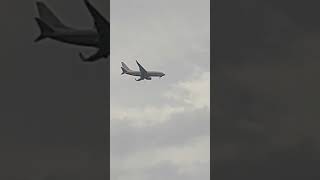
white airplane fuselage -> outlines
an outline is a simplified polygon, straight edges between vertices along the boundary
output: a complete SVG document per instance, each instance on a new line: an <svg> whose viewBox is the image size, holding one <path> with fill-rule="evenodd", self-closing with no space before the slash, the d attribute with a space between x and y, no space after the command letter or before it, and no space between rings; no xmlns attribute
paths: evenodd
<svg viewBox="0 0 320 180"><path fill-rule="evenodd" d="M124 62L121 62L122 66L121 68L122 70L122 74L125 74L133 76L139 76L140 78L141 79L136 79L136 81L140 81L145 79L147 80L151 80L153 76L154 77L158 77L160 78L166 75L162 72L156 71L148 71L144 68L141 65L137 60L136 62L139 67L139 71L135 71L130 69Z"/></svg>
<svg viewBox="0 0 320 180"><path fill-rule="evenodd" d="M147 77L160 77L164 76L164 73L156 71L148 71L147 75L149 76ZM128 71L124 74L126 74L134 76L141 76L141 72L139 71Z"/></svg>

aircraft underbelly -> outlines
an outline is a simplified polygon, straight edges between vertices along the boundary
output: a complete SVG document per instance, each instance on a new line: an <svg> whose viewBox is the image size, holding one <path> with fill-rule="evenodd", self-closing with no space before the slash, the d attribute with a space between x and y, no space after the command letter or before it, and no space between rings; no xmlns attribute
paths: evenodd
<svg viewBox="0 0 320 180"><path fill-rule="evenodd" d="M149 72L148 75L151 76L161 76L160 73L156 72Z"/></svg>
<svg viewBox="0 0 320 180"><path fill-rule="evenodd" d="M64 35L62 36L58 36L53 38L59 41L67 43L72 44L83 46L87 46L96 47L98 46L98 41L97 37L91 36L86 36L68 35Z"/></svg>
<svg viewBox="0 0 320 180"><path fill-rule="evenodd" d="M141 76L141 73L139 72L130 72L127 74L134 76Z"/></svg>

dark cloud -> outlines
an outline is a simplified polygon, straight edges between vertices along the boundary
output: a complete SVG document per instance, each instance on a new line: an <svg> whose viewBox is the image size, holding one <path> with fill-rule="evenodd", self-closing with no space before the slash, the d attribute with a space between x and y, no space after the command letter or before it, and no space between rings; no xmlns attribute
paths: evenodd
<svg viewBox="0 0 320 180"><path fill-rule="evenodd" d="M313 20L318 13L311 1L301 2L297 4L286 1L265 1L248 0L231 2L216 1L214 11L214 66L215 108L213 132L214 161L213 178L218 179L304 179L320 177L314 166L319 157L319 134L317 130L319 115L317 108L319 86L315 77L318 77L318 61L319 33L316 32L320 25Z"/></svg>
<svg viewBox="0 0 320 180"><path fill-rule="evenodd" d="M55 176L59 179L107 179L107 165L109 161L108 148L106 143L108 131L109 91L109 64L106 59L95 64L83 64L78 56L78 52L85 50L77 47L66 45L48 40L36 44L32 42L37 36L39 31L33 18L37 15L35 7L35 1L6 1L0 2L2 27L0 31L1 36L0 71L1 76L0 81L1 85L0 94L1 120L0 125L1 155L2 159L0 164L2 171L0 178L5 179L42 179L48 175ZM82 0L54 1L47 2L64 22L69 22L78 27L93 27L91 18ZM103 0L92 0L91 2L105 15L109 18L109 1Z"/></svg>

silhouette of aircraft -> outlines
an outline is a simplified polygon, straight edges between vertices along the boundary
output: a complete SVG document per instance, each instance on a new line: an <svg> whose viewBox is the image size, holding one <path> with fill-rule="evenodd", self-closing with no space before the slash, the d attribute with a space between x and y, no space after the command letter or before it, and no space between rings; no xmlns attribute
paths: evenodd
<svg viewBox="0 0 320 180"><path fill-rule="evenodd" d="M151 80L152 78L150 77L158 77L160 78L165 75L163 72L153 71L149 71L145 70L145 68L141 66L139 62L137 60L136 62L139 67L139 71L134 71L129 68L128 67L124 62L121 62L122 66L122 68L121 66L122 71L121 75L125 74L133 76L140 76L140 79L135 79L136 81L140 81L145 79L147 80Z"/></svg>
<svg viewBox="0 0 320 180"><path fill-rule="evenodd" d="M84 0L85 4L94 20L95 29L81 30L69 27L63 24L47 6L42 2L38 2L36 3L40 18L35 18L35 19L41 31L41 33L39 37L35 39L35 42L48 38L61 42L77 45L97 48L98 49L96 53L87 58L81 53L79 53L80 58L84 61L96 61L102 58L108 58L110 54L110 23L90 4L88 0Z"/></svg>

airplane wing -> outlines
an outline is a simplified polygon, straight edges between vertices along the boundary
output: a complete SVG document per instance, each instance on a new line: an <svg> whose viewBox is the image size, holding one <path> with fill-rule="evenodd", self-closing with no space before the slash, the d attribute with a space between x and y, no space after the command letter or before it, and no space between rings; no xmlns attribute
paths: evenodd
<svg viewBox="0 0 320 180"><path fill-rule="evenodd" d="M94 23L97 30L101 37L102 36L106 36L107 33L110 33L105 31L109 31L110 27L110 23L93 7L89 2L88 0L85 0L85 3L87 7L90 12L90 13L94 19Z"/></svg>
<svg viewBox="0 0 320 180"><path fill-rule="evenodd" d="M138 79L134 79L137 81L140 81L144 79L142 78Z"/></svg>
<svg viewBox="0 0 320 180"><path fill-rule="evenodd" d="M104 57L106 58L108 57L110 53L108 51L107 53L102 50L104 49L99 49L96 53L87 58L85 57L84 56L82 53L79 53L80 58L84 61L91 62L96 61Z"/></svg>
<svg viewBox="0 0 320 180"><path fill-rule="evenodd" d="M148 74L146 70L142 67L138 61L135 62L138 64L140 72L141 72L141 77L148 77Z"/></svg>

